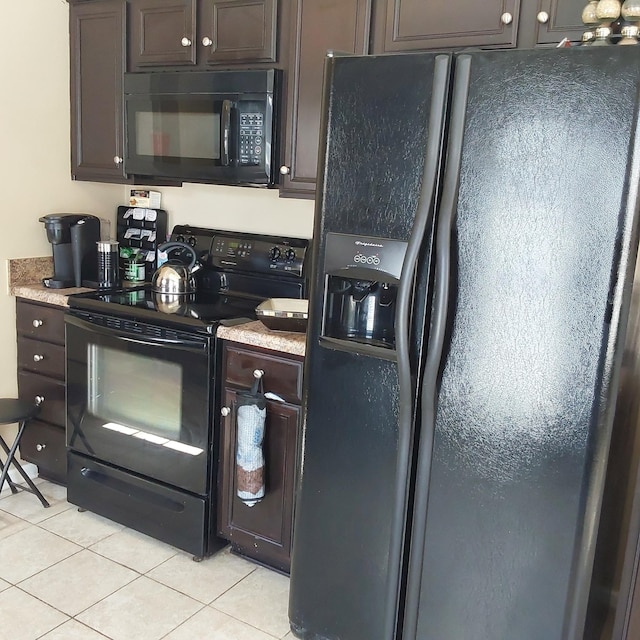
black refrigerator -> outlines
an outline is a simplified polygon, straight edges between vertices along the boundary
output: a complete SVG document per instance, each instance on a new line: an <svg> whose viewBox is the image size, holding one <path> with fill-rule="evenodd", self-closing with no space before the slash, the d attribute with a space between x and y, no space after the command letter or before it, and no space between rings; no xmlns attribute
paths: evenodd
<svg viewBox="0 0 640 640"><path fill-rule="evenodd" d="M615 419L616 401L622 391L621 372L637 370L636 339L626 329L638 310L637 296L632 298L638 236L640 47L581 47L562 49L327 58L313 252L313 279L305 366L304 421L294 525L289 612L293 635L306 640L575 640L597 636L610 594L598 571L598 535L612 525L601 518L612 436L638 421L637 411Z"/></svg>

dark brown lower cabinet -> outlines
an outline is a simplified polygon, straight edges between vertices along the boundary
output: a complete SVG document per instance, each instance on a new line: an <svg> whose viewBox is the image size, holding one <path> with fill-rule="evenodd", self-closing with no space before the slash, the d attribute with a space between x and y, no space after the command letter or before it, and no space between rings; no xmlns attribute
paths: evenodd
<svg viewBox="0 0 640 640"><path fill-rule="evenodd" d="M220 464L218 498L218 534L229 541L234 551L285 573L289 573L293 515L296 455L301 412L298 399L301 387L302 359L242 346L226 343L223 355L223 371L222 414L220 424ZM263 372L264 391L271 391L283 398L285 402L267 401L265 432L263 447L265 462L265 497L253 506L249 506L237 497L236 488L237 392L250 387L254 379L254 371Z"/></svg>
<svg viewBox="0 0 640 640"><path fill-rule="evenodd" d="M20 458L38 466L39 475L60 483L66 483L65 424L66 415L65 402L65 359L64 308L30 302L18 299L16 305L17 346L18 360L18 394L21 399L39 404L41 408L38 418L29 422L21 441Z"/></svg>

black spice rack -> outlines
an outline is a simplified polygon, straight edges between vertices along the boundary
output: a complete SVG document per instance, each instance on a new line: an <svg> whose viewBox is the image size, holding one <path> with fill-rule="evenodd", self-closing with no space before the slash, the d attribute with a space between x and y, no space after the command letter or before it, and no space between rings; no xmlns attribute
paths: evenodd
<svg viewBox="0 0 640 640"><path fill-rule="evenodd" d="M145 281L150 281L157 267L157 247L167 240L167 211L160 209L148 209L120 206L117 209L117 238L120 250L120 274L123 274L128 252L122 249L136 249L142 256L145 262Z"/></svg>

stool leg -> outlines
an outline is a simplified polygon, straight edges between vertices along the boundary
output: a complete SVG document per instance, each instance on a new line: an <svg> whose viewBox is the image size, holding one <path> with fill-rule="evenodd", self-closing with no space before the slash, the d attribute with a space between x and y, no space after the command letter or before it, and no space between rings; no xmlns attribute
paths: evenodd
<svg viewBox="0 0 640 640"><path fill-rule="evenodd" d="M8 456L1 474L0 475L0 490L3 485L8 473L10 466L10 462L14 465L27 484L30 488L32 493L37 496L40 501L45 508L50 506L48 502L41 493L18 462L15 459L15 455L26 426L26 419L20 423L18 433L9 451L7 452ZM7 447L3 440L0 444L4 444L3 448Z"/></svg>
<svg viewBox="0 0 640 640"><path fill-rule="evenodd" d="M7 474L6 480L10 487L12 493L14 494L18 493L18 489L11 479L12 478ZM9 449L1 435L0 437L0 445L7 454ZM0 461L0 474L4 469L5 463ZM0 484L0 493L2 490L3 484Z"/></svg>

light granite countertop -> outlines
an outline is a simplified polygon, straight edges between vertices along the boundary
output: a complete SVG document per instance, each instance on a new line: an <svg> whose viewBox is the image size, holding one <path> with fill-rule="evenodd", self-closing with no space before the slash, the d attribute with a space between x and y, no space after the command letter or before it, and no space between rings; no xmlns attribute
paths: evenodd
<svg viewBox="0 0 640 640"><path fill-rule="evenodd" d="M52 266L52 258L9 259L9 290L11 295L29 300L68 307L68 295L91 290L84 288L54 289L47 288L42 284L41 279L51 274ZM254 321L229 327L220 326L217 331L217 336L223 339L299 356L305 356L305 343L306 337L304 333L274 331L269 329L259 321Z"/></svg>
<svg viewBox="0 0 640 640"><path fill-rule="evenodd" d="M244 344L251 345L304 357L306 337L305 333L275 331L268 329L260 320L229 327L220 326L217 331L217 337Z"/></svg>
<svg viewBox="0 0 640 640"><path fill-rule="evenodd" d="M51 275L53 271L53 262L51 257L38 257L35 258L9 259L8 266L9 291L10 295L44 303L68 307L68 295L91 290L86 288L78 288L54 289L45 287L42 283L42 279Z"/></svg>

